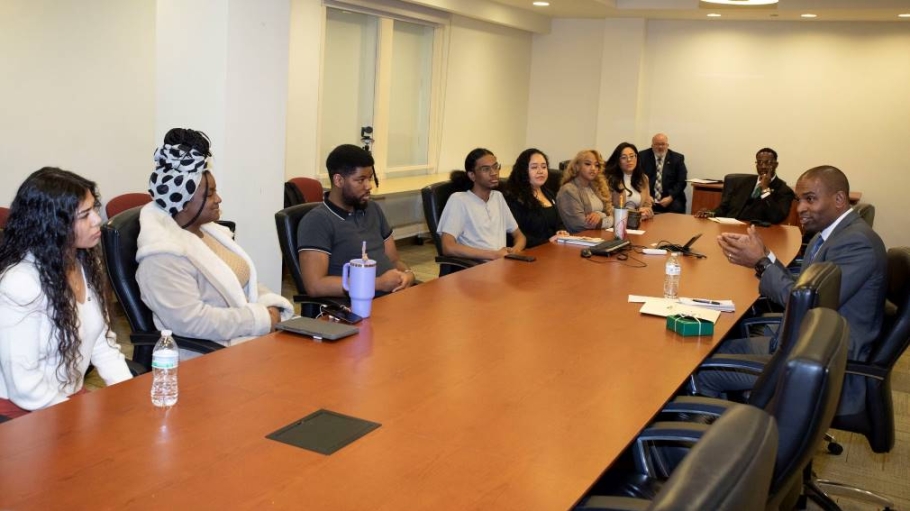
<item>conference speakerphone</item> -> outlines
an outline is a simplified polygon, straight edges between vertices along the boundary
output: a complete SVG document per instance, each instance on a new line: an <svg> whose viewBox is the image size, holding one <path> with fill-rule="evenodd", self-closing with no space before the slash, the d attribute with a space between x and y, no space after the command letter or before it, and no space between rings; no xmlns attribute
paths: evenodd
<svg viewBox="0 0 910 511"><path fill-rule="evenodd" d="M622 250L627 249L632 246L630 240L620 239L615 239L611 240L608 240L593 246L589 248L591 255L605 256L608 257Z"/></svg>

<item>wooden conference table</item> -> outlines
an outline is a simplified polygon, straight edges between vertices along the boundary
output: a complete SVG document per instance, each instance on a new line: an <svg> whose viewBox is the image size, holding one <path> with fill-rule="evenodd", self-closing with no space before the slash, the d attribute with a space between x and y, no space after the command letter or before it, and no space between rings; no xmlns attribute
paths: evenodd
<svg viewBox="0 0 910 511"><path fill-rule="evenodd" d="M721 316L713 337L681 337L665 329L664 318L639 316L637 304L627 303L628 294L661 295L664 257L634 255L648 266L636 269L612 259L580 259L580 247L550 245L533 249L535 263L497 260L375 301L371 318L363 322L359 335L333 344L277 333L189 361L180 367L180 403L168 412L151 407L149 374L0 425L0 509L54 509L90 506L99 509L496 509L549 510L570 508L623 450L758 295L753 271L727 264L713 238L722 230L744 230L682 215L664 215L643 224L647 234L631 237L634 244L665 239L681 244L698 232L705 234L694 247L709 258L682 260L681 296L734 299L738 312ZM267 439L266 435L321 408L377 422L382 426L328 457ZM759 230L768 244L783 261L793 259L800 244L797 228L777 226Z"/></svg>

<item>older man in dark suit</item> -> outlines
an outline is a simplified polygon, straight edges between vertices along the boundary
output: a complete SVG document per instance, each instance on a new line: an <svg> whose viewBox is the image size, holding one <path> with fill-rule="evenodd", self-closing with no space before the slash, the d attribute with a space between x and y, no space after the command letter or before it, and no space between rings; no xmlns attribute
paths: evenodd
<svg viewBox="0 0 910 511"><path fill-rule="evenodd" d="M721 204L712 211L704 209L695 213L699 217L715 216L720 217L730 217L749 222L761 222L771 224L779 224L788 218L794 197L794 192L776 173L778 163L776 151L766 147L757 151L755 163L758 176L732 175L725 178Z"/></svg>
<svg viewBox="0 0 910 511"><path fill-rule="evenodd" d="M651 149L641 151L638 158L643 171L648 177L651 195L654 201L653 209L655 213L662 213L667 212L686 213L686 197L685 192L687 173L684 155L669 149L668 136L662 133L658 133L652 137Z"/></svg>
<svg viewBox="0 0 910 511"><path fill-rule="evenodd" d="M866 361L882 326L886 288L887 260L885 247L880 237L852 209L849 202L849 184L845 175L837 168L830 166L819 166L806 171L796 183L797 209L804 230L815 234L809 243L803 262L803 268L814 262L833 262L839 266L842 275L839 312L849 323L849 356L851 360ZM796 278L764 245L754 227L750 227L747 234L725 233L718 237L718 242L731 263L755 269L761 294L781 305L785 304ZM703 391L708 394L750 388L755 378L727 371L706 371L698 377ZM848 375L843 388L839 414L850 414L860 411L865 396L863 379ZM777 343L767 338L726 340L717 350L723 353L769 353Z"/></svg>

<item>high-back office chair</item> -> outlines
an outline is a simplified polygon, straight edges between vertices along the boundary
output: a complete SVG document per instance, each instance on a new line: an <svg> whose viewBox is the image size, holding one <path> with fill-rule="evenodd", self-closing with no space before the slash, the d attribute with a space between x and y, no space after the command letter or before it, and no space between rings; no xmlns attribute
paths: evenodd
<svg viewBox="0 0 910 511"><path fill-rule="evenodd" d="M138 206L142 206L148 203L152 200L148 192L143 193L127 193L119 195L109 200L105 206L105 212L108 219L112 218L121 212Z"/></svg>
<svg viewBox="0 0 910 511"><path fill-rule="evenodd" d="M846 320L835 311L827 308L815 308L807 313L801 324L797 340L784 363L777 381L761 380L761 386L774 386L773 396L763 408L775 418L780 433L779 444L767 509L791 509L803 487L809 495L818 496L822 493L806 475L811 473L811 462L836 412L845 374L849 330ZM662 413L700 415L717 418L734 403L712 398L681 396L668 403ZM752 394L769 393L757 386Z"/></svg>
<svg viewBox="0 0 910 511"><path fill-rule="evenodd" d="M291 179L285 183L284 194L284 207L287 208L291 206L308 202L321 202L323 199L323 188L321 183L316 179L308 177L297 177Z"/></svg>
<svg viewBox="0 0 910 511"><path fill-rule="evenodd" d="M9 208L4 207L0 207L0 243L2 243L4 237L3 233L5 229L9 214Z"/></svg>
<svg viewBox="0 0 910 511"><path fill-rule="evenodd" d="M550 168L552 169L548 169L548 176L546 181L543 186L551 191L555 194L557 194L559 190L563 174L563 170Z"/></svg>
<svg viewBox="0 0 910 511"><path fill-rule="evenodd" d="M899 247L888 250L888 281L886 312L881 333L866 362L848 361L847 373L864 377L866 384L865 408L856 414L835 416L832 423L833 428L861 434L865 436L873 452L882 453L891 451L895 442L894 412L891 389L891 373L910 343L910 247ZM831 493L868 500L887 509L895 506L889 500L866 491L830 481L818 481L821 487ZM832 449L830 445L828 449L837 454L843 449Z"/></svg>
<svg viewBox="0 0 910 511"><path fill-rule="evenodd" d="M778 348L772 355L731 355L719 354L707 359L698 370L721 369L742 371L758 375L758 379L749 397L749 402L763 408L773 396L774 386L766 383L776 381L797 340L803 319L810 310L820 306L835 310L839 307L841 272L838 266L830 262L822 262L810 265L799 277L792 287L784 312L779 315L761 316L744 320L740 323L742 337L747 338L755 325L775 323L780 323L777 334Z"/></svg>
<svg viewBox="0 0 910 511"><path fill-rule="evenodd" d="M598 509L671 511L694 510L731 511L760 511L765 509L765 501L768 497L778 446L778 432L774 420L765 411L746 405L738 405L726 412L712 425L693 425L693 434L673 423L657 423L654 428L646 428L635 442L642 443L661 441L669 429L674 439L688 437L694 446L661 487L652 501L634 497L596 496L585 499L576 509L585 511Z"/></svg>
<svg viewBox="0 0 910 511"><path fill-rule="evenodd" d="M114 292L126 315L132 331L130 339L135 346L133 360L147 368L151 366L152 351L160 336L160 332L154 325L152 313L141 299L141 294L135 277L138 266L136 259L138 234L140 230L139 217L141 206L137 206L114 216L102 228L102 247L108 275ZM225 347L212 341L184 337L175 335L175 339L181 348L203 353L207 353Z"/></svg>
<svg viewBox="0 0 910 511"><path fill-rule="evenodd" d="M874 227L875 209L874 205L866 203L857 203L853 208L856 213L871 227Z"/></svg>
<svg viewBox="0 0 910 511"><path fill-rule="evenodd" d="M437 250L436 262L440 265L439 277L476 265L478 261L444 255L442 246L441 237L437 232L440 218L448 198L456 191L454 184L450 180L425 186L421 191L422 202L426 222Z"/></svg>
<svg viewBox="0 0 910 511"><path fill-rule="evenodd" d="M307 296L298 257L298 225L305 215L323 203L321 202L308 202L291 206L277 212L275 218L280 247L285 265L289 270L298 292L294 297L294 301L301 304L301 315L312 317L318 316L320 306L333 303L332 301Z"/></svg>

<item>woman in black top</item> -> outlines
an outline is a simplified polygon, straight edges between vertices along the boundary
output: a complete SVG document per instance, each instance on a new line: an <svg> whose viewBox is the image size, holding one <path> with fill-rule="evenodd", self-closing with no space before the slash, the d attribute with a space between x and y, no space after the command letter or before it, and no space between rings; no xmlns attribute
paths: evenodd
<svg viewBox="0 0 910 511"><path fill-rule="evenodd" d="M549 174L547 156L541 151L533 147L522 152L518 157L513 167L506 186L505 195L508 204L522 232L527 238L527 248L543 244L558 234L567 234L556 207L555 194L544 186Z"/></svg>

